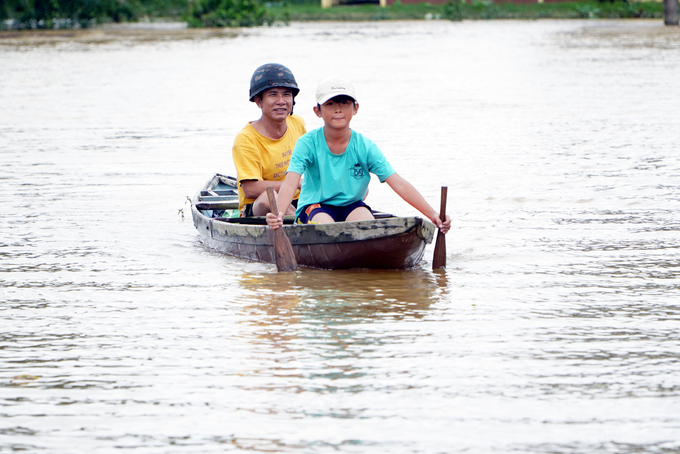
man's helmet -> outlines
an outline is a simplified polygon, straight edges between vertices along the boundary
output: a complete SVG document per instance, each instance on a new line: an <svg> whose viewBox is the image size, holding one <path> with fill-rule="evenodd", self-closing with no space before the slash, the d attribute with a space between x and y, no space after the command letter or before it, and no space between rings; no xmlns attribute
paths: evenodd
<svg viewBox="0 0 680 454"><path fill-rule="evenodd" d="M298 93L299 89L292 73L286 66L274 63L269 63L263 65L256 69L251 79L250 86L250 101L254 103L254 97L267 89L274 87L286 87L292 89L294 98Z"/></svg>

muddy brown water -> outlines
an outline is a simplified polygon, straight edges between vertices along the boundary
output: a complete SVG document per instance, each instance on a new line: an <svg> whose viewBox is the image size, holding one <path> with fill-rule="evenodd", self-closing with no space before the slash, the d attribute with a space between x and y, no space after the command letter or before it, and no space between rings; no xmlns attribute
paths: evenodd
<svg viewBox="0 0 680 454"><path fill-rule="evenodd" d="M423 452L659 453L680 451L680 290L680 161L677 82L680 78L680 32L657 21L592 21L552 21L315 23L254 29L188 30L175 24L60 32L0 33L0 284L2 327L0 366L0 450L51 453L324 452L416 453ZM331 75L350 77L357 87L360 111L351 124L378 144L396 169L437 207L441 184L447 184L453 227L447 238L449 265L443 274L430 271L431 245L420 267L405 271L329 271L304 269L294 274L277 274L274 265L249 262L215 253L200 243L186 201L215 171L232 175L231 144L240 128L259 113L247 99L249 78L256 66L273 60L291 67L302 89L295 108L311 129L321 125L312 112L316 82ZM386 186L373 181L368 201L377 208L401 214L416 214Z"/></svg>

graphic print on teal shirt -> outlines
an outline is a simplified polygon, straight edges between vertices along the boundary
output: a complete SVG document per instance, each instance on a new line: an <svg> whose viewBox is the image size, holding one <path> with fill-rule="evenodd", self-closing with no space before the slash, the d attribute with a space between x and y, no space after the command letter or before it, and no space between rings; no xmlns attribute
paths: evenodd
<svg viewBox="0 0 680 454"><path fill-rule="evenodd" d="M362 179L363 178L365 174L362 167L360 163L356 163L354 166L350 167L350 175L354 178L358 180Z"/></svg>

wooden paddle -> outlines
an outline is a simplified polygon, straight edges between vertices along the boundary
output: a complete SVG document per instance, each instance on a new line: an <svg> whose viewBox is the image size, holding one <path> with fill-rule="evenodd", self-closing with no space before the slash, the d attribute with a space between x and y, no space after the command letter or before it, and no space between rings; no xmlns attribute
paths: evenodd
<svg viewBox="0 0 680 454"><path fill-rule="evenodd" d="M445 234L438 230L435 247L432 265L432 269L434 270L446 267L446 251ZM441 197L440 218L443 223L446 219L447 186L441 186Z"/></svg>
<svg viewBox="0 0 680 454"><path fill-rule="evenodd" d="M275 259L278 272L297 271L298 267L290 241L282 227L274 230L274 237ZM279 213L277 207L276 201L272 187L267 187L266 190L270 205L271 212L278 216Z"/></svg>

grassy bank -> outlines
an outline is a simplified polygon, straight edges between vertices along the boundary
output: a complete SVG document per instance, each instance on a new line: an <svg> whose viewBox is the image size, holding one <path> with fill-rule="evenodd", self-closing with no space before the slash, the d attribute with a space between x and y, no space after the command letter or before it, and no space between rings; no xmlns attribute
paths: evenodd
<svg viewBox="0 0 680 454"><path fill-rule="evenodd" d="M382 8L376 4L349 5L323 9L319 6L319 2L293 5L271 4L269 8L272 14L278 19L287 19L291 21L322 21L326 20L343 21L406 20L430 19L435 18L454 20L525 19L541 19L545 18L562 19L591 18L663 18L663 5L659 2L626 2L622 1L604 2L593 0L588 1L532 4L493 3L489 1L453 2L443 5L433 5L426 3L404 5L399 3Z"/></svg>
<svg viewBox="0 0 680 454"><path fill-rule="evenodd" d="M4 9L0 10L0 29L73 28L94 26L98 23L166 19L186 21L193 27L215 27L248 26L295 21L356 21L437 19L452 20L529 19L630 18L663 18L663 4L658 2L584 0L577 2L518 4L471 0L466 1L452 0L447 4L437 5L426 3L404 5L399 3L382 8L376 3L344 5L322 10L319 0L299 0L262 3L258 0L89 0L90 9L77 7L78 0L33 0L33 9L24 7L30 2L13 0L6 0ZM13 9L9 8L12 2L22 7Z"/></svg>

